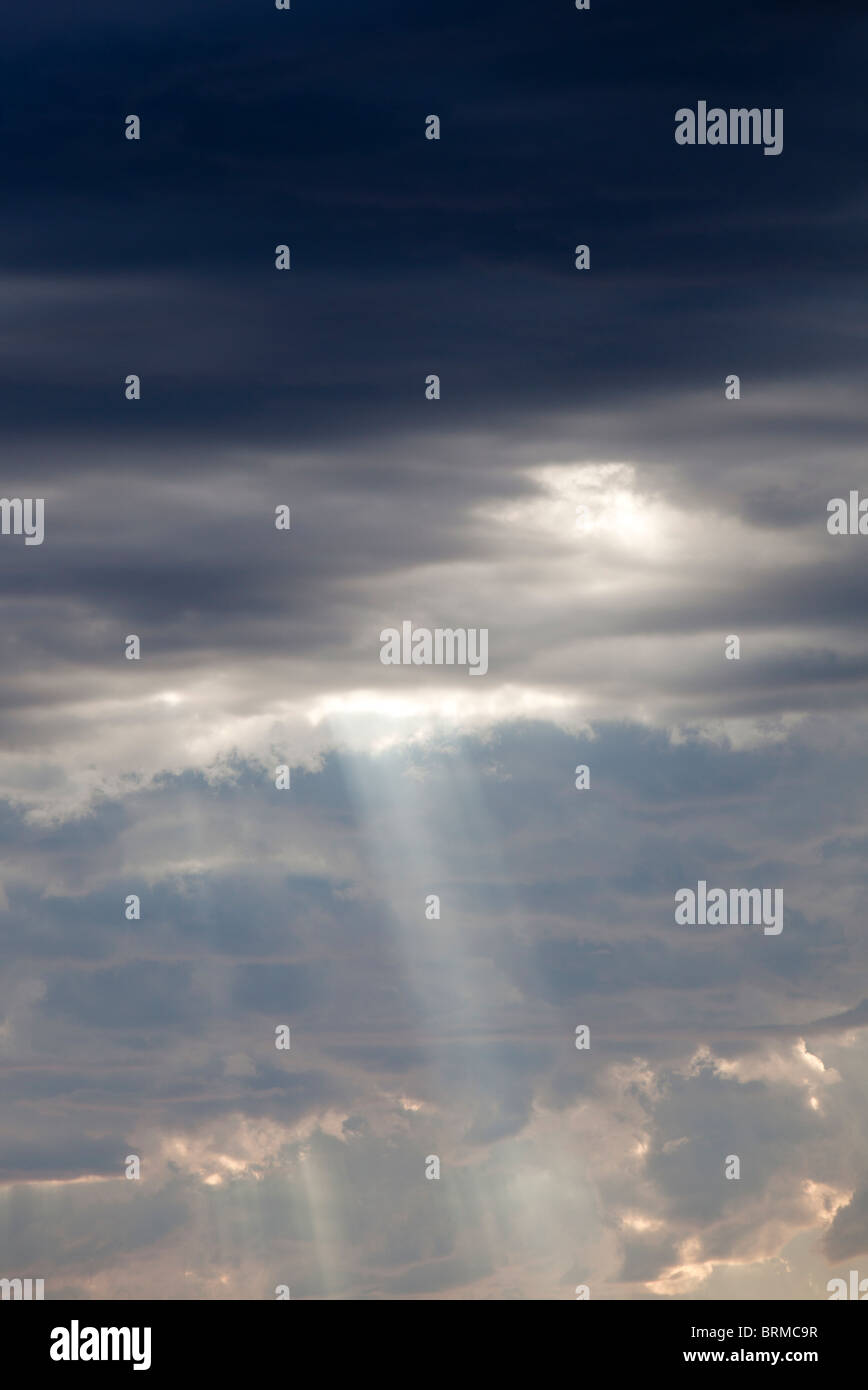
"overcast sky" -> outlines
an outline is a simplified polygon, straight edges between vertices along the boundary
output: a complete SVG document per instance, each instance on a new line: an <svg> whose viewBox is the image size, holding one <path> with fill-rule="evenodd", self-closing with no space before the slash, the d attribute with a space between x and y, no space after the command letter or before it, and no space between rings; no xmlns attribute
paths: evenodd
<svg viewBox="0 0 868 1390"><path fill-rule="evenodd" d="M868 488L865 454L866 16L857 2L617 3L328 0L116 3L53 0L3 16L0 388L4 497L45 499L44 543L0 535L1 1276L44 1277L47 1298L243 1298L449 1299L651 1299L826 1298L828 1279L868 1267L868 959L863 908L868 840L868 537L828 534L827 502ZM675 111L698 105L783 109L784 151L675 144ZM783 929L676 925L674 893L698 884L783 890ZM488 630L488 671L380 663L380 632L402 625Z"/></svg>

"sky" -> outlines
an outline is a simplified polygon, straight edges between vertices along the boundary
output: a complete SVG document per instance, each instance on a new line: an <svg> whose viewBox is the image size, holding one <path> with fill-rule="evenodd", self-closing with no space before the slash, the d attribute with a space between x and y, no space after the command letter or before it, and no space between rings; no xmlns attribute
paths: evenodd
<svg viewBox="0 0 868 1390"><path fill-rule="evenodd" d="M824 1300L829 1279L868 1272L868 946L865 942L868 538L828 532L828 502L868 488L865 456L866 12L850 0L620 3L296 0L152 1L146 6L48 0L0 20L5 215L0 219L2 496L44 499L44 541L0 534L0 1276L45 1278L45 1298L419 1300ZM698 104L783 110L783 149L676 144L675 112ZM783 926L678 924L674 895L698 886L782 890ZM488 632L488 669L381 662L382 633L402 626Z"/></svg>

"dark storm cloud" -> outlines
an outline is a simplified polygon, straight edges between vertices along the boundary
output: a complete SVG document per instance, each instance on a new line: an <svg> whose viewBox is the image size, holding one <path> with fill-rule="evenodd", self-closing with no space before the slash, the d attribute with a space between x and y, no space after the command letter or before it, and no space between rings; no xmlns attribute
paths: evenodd
<svg viewBox="0 0 868 1390"><path fill-rule="evenodd" d="M854 127L865 126L855 95L861 75L853 18L817 14L788 24L743 5L697 21L677 2L587 18L564 5L529 26L525 4L409 10L389 5L255 13L210 4L206 13L151 6L147 37L131 16L127 43L117 34L109 64L89 29L40 32L40 78L54 99L39 106L29 98L30 72L12 43L5 60L11 163L0 261L57 287L13 309L11 347L16 360L1 402L10 431L126 435L131 417L117 384L131 370L147 381L135 433L226 438L306 441L442 429L495 415L515 429L539 414L651 395L718 380L730 369L762 382L842 366L853 372L865 349L852 327L865 209ZM785 154L772 160L751 149L684 150L673 143L673 110L703 95L723 103L784 106L787 120ZM812 90L801 70L807 43L824 52L837 80ZM419 420L420 382L434 369L446 382L443 407ZM571 248L580 240L593 245L593 273L576 275ZM283 240L294 248L294 272L275 273L272 248ZM140 144L123 139L123 115L140 113L146 128ZM439 144L422 138L429 109L446 122Z"/></svg>
<svg viewBox="0 0 868 1390"><path fill-rule="evenodd" d="M862 1185L849 1203L838 1211L824 1238L823 1245L824 1251L830 1262L868 1254L868 1187Z"/></svg>
<svg viewBox="0 0 868 1390"><path fill-rule="evenodd" d="M623 1239L624 1259L619 1277L626 1283L640 1283L659 1277L660 1271L677 1263L677 1244L670 1235L653 1232L640 1235L631 1233Z"/></svg>
<svg viewBox="0 0 868 1390"><path fill-rule="evenodd" d="M15 1220L3 1220L4 1257L11 1267L49 1268L67 1276L72 1272L85 1275L99 1269L120 1252L138 1252L164 1239L172 1230L180 1227L188 1215L183 1189L149 1194L139 1188L134 1193L133 1185L119 1182L110 1186L103 1183L39 1192L26 1188L17 1188ZM55 1294L49 1277L47 1291L49 1298Z"/></svg>

